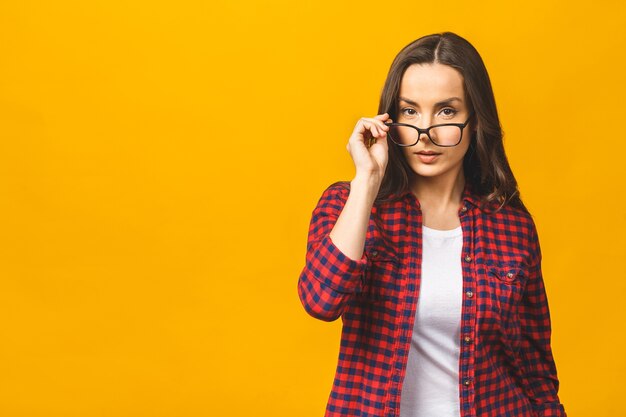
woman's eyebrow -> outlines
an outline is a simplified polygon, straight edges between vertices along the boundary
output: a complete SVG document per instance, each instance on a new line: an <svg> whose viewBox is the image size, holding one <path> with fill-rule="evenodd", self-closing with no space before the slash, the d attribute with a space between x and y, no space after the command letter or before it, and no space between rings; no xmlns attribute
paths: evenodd
<svg viewBox="0 0 626 417"><path fill-rule="evenodd" d="M456 101L462 102L462 100L458 97L452 97L436 103L435 104L436 107L439 106L450 104L451 102ZM399 99L409 104L414 106L418 106L417 102L408 99L403 97L399 97Z"/></svg>

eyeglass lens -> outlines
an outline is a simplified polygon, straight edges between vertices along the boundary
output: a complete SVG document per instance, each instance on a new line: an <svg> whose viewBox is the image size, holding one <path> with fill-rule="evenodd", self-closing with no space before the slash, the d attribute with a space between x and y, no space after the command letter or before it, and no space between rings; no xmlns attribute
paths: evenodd
<svg viewBox="0 0 626 417"><path fill-rule="evenodd" d="M438 126L430 129L429 133L431 139L435 144L445 146L451 146L455 145L460 141L462 132L458 126ZM406 126L390 126L388 133L392 141L400 145L412 145L417 143L418 139L418 131L412 127Z"/></svg>

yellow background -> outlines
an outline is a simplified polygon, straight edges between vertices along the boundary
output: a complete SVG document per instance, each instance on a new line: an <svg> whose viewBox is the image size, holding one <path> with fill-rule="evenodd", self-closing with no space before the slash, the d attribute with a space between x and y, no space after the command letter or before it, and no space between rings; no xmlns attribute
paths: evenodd
<svg viewBox="0 0 626 417"><path fill-rule="evenodd" d="M623 398L625 359L626 275L624 271L626 200L624 192L626 7L623 1L596 1L581 5L566 1L487 2L259 1L13 1L0 2L0 415L37 417L322 416L332 382L339 345L340 321L328 324L307 316L296 294L297 279L304 262L307 229L312 209L326 186L337 180L351 180L355 170L344 146L358 117L375 115L382 85L392 59L403 46L422 35L449 30L469 39L481 53L491 76L505 134L505 145L524 199L537 221L544 258L544 272L553 320L553 344L561 386L560 396L570 416L626 416Z"/></svg>

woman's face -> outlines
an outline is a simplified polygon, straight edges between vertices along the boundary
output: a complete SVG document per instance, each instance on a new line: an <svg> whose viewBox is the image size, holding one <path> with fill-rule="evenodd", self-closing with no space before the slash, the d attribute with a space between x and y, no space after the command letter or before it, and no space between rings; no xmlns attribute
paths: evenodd
<svg viewBox="0 0 626 417"><path fill-rule="evenodd" d="M463 77L457 70L449 66L435 63L435 64L413 64L405 71L401 83L398 101L397 118L394 122L407 123L423 129L436 124L449 123L465 123L469 116L468 104L465 100ZM462 170L464 156L469 146L472 126L468 125L463 129L462 140L456 147L441 147L432 143L426 134L421 134L418 143L413 146L401 148L408 163L416 174L423 177L450 177L453 182ZM434 152L439 155L433 156L419 155L418 152Z"/></svg>

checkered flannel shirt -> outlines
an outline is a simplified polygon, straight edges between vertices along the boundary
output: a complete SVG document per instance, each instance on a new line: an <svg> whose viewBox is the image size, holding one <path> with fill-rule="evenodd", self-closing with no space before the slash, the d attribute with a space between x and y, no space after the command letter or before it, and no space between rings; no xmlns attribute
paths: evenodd
<svg viewBox="0 0 626 417"><path fill-rule="evenodd" d="M419 201L410 191L400 195L398 201L375 204L371 213L363 257L357 261L347 257L333 243L329 235L347 199L349 182L331 184L323 193L313 212L309 230L305 265L298 279L298 294L305 309L311 316L328 322L341 318L343 323L337 368L326 409L326 417L351 416L399 416L400 397L409 351L420 285L422 246L422 217ZM479 199L467 181L458 213L463 233L462 267L463 283L459 368L460 417L530 417L567 416L557 394L559 384L550 344L551 332L550 316L541 269L541 252L534 222L527 212L507 206L497 213L488 213L479 207Z"/></svg>

